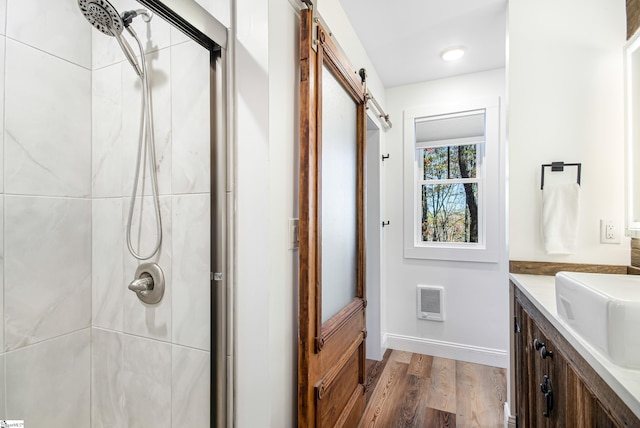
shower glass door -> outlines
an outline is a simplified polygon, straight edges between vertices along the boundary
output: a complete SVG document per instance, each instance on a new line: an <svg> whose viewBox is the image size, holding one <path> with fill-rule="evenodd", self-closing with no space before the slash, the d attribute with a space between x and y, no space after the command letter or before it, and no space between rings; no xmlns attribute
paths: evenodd
<svg viewBox="0 0 640 428"><path fill-rule="evenodd" d="M148 24L138 18L131 25L142 40L148 65L156 138L158 185L163 236L161 250L152 258L164 271L167 288L158 304L146 304L127 288L139 263L127 250L125 235L140 130L141 82L114 39L96 31L85 19L73 0L26 0L9 2L10 7L0 9L0 93L3 110L0 175L0 420L23 420L26 427L211 427L219 412L210 405L220 396L210 381L218 363L210 354L219 350L219 341L212 341L211 303L221 296L211 296L212 272L223 272L218 260L225 241L217 216L226 183L212 175L213 164L223 172L226 162L222 87L224 50L214 51L186 35L157 14ZM141 177L142 184L132 222L133 239L143 246L156 239L148 174ZM112 0L113 6L120 12L146 7L131 0Z"/></svg>

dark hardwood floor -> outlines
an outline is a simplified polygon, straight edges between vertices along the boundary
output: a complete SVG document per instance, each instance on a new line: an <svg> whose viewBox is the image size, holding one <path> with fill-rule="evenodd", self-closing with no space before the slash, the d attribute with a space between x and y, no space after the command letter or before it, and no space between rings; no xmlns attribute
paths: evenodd
<svg viewBox="0 0 640 428"><path fill-rule="evenodd" d="M382 362L367 360L367 406L358 427L395 428L423 427L428 428L452 427L473 428L497 428L503 426L503 405L506 398L506 370L482 365L393 350L388 350Z"/></svg>

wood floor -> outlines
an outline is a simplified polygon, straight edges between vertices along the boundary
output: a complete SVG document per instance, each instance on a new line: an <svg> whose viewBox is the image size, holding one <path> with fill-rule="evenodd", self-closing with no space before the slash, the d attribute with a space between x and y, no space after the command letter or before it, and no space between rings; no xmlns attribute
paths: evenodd
<svg viewBox="0 0 640 428"><path fill-rule="evenodd" d="M438 428L442 427L485 428L494 428L503 427L503 404L506 399L506 370L493 367L393 350L388 350L382 362L367 360L367 406L358 428L373 427L380 428L411 427Z"/></svg>

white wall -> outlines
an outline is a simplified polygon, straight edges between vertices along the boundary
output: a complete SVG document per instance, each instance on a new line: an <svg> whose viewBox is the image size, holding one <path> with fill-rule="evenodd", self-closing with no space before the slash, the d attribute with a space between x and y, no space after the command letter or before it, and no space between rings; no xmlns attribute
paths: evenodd
<svg viewBox="0 0 640 428"><path fill-rule="evenodd" d="M352 66L356 71L364 67L367 71L367 88L374 95L384 109L385 101L384 86L366 52L340 4L339 0L319 0L313 3L318 3L318 12L322 17L324 21L331 31L335 40L346 54Z"/></svg>
<svg viewBox="0 0 640 428"><path fill-rule="evenodd" d="M270 362L271 427L296 426L297 388L297 312L298 298L297 287L298 251L290 249L288 226L288 219L298 217L298 119L299 93L298 84L299 68L298 63L299 7L295 1L269 0L269 51L269 111L270 167L269 246L270 321L271 331L269 348Z"/></svg>
<svg viewBox="0 0 640 428"><path fill-rule="evenodd" d="M614 219L621 235L624 218L623 65L622 47L625 42L625 4L624 0L563 1L544 0L535 2L509 2L509 47L508 72L509 113L508 134L510 156L509 165L510 230L509 255L511 260L529 260L613 264L627 265L629 261L629 242L623 237L620 244L599 244L599 219ZM551 161L582 162L582 178L578 249L573 256L550 256L545 253L540 231L540 165Z"/></svg>
<svg viewBox="0 0 640 428"><path fill-rule="evenodd" d="M268 69L269 65L268 2L256 0L235 0L232 15L232 30L234 56L235 98L236 197L236 209L235 360L236 427L270 427L271 400L272 396L270 374L271 363L269 353L271 329L269 323L270 314L269 299L270 288L269 273L269 254L273 249L268 235L272 220L268 213L272 203L270 199L270 168L275 167L270 163L269 120L269 92ZM282 271L281 278L285 278L286 273Z"/></svg>
<svg viewBox="0 0 640 428"><path fill-rule="evenodd" d="M499 96L504 100L505 90L505 69L498 69L489 71L388 89L386 95L388 111L398 124L387 134L387 149L391 158L384 163L386 178L386 217L392 224L384 229L386 244L386 279L387 345L392 348L506 367L508 340L507 324L508 310L505 195L504 105L501 107L500 170L501 189L499 206L491 209L492 214L500 216L499 240L500 244L499 263L478 263L407 259L403 258L403 138L401 119L405 109L427 105L450 104L480 97ZM416 288L417 284L445 286L445 322L420 321L416 316Z"/></svg>
<svg viewBox="0 0 640 428"><path fill-rule="evenodd" d="M383 219L382 215L383 203L381 190L383 183L381 175L383 164L381 158L382 154L379 140L382 132L370 118L367 125L366 178L367 182L366 199L366 255L367 259L366 270L366 296L367 300L366 319L367 336L366 341L366 358L381 361L384 355L383 336L381 329L382 295L381 289L382 281L382 267L384 263L383 255L382 240L384 233L382 225Z"/></svg>

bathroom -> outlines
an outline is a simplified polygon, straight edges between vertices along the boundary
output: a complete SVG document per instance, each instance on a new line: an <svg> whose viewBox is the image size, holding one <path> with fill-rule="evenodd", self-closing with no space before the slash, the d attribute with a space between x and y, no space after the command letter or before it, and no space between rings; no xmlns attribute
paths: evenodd
<svg viewBox="0 0 640 428"><path fill-rule="evenodd" d="M12 419L36 418L29 426L79 426L209 426L210 370L210 234L210 56L207 50L155 16L148 27L139 19L132 24L148 49L153 82L153 107L158 155L160 200L164 238L158 262L170 280L159 307L144 306L128 288L136 267L124 243L140 116L140 89L137 78L114 39L94 31L78 10L76 0L0 0L3 139L0 179L3 247L0 256L3 316L0 391L0 414ZM508 3L507 68L410 87L385 89L338 0L319 0L318 10L355 66L368 68L368 86L395 124L380 135L379 152L391 155L384 171L382 218L391 221L382 238L379 343L405 344L416 339L425 346L459 345L480 361L504 367L508 366L508 260L629 265L629 240L621 235L620 244L599 244L599 219L613 219L622 235L624 223L624 87L622 49L627 37L623 1ZM227 351L234 392L227 397L238 427L296 427L297 304L297 252L290 246L289 219L298 218L298 34L300 2L275 0L202 1L196 2L227 29L230 74L226 78L229 138L234 156L233 186L227 189L232 213L228 227L235 232L228 252L234 256L233 281L233 339ZM499 95L502 107L501 187L499 262L484 268L475 263L430 262L429 266L402 260L402 111L422 97L445 97L461 86L467 93ZM559 160L583 163L583 208L579 228L581 247L575 255L561 257L546 256L538 235L539 165ZM425 271L448 288L447 322L436 326L415 320L415 287ZM111 1L120 12L145 7L134 1ZM153 240L153 213L149 210L148 232ZM39 141L38 153L30 152L29 141ZM417 99L401 101L409 92Z"/></svg>

